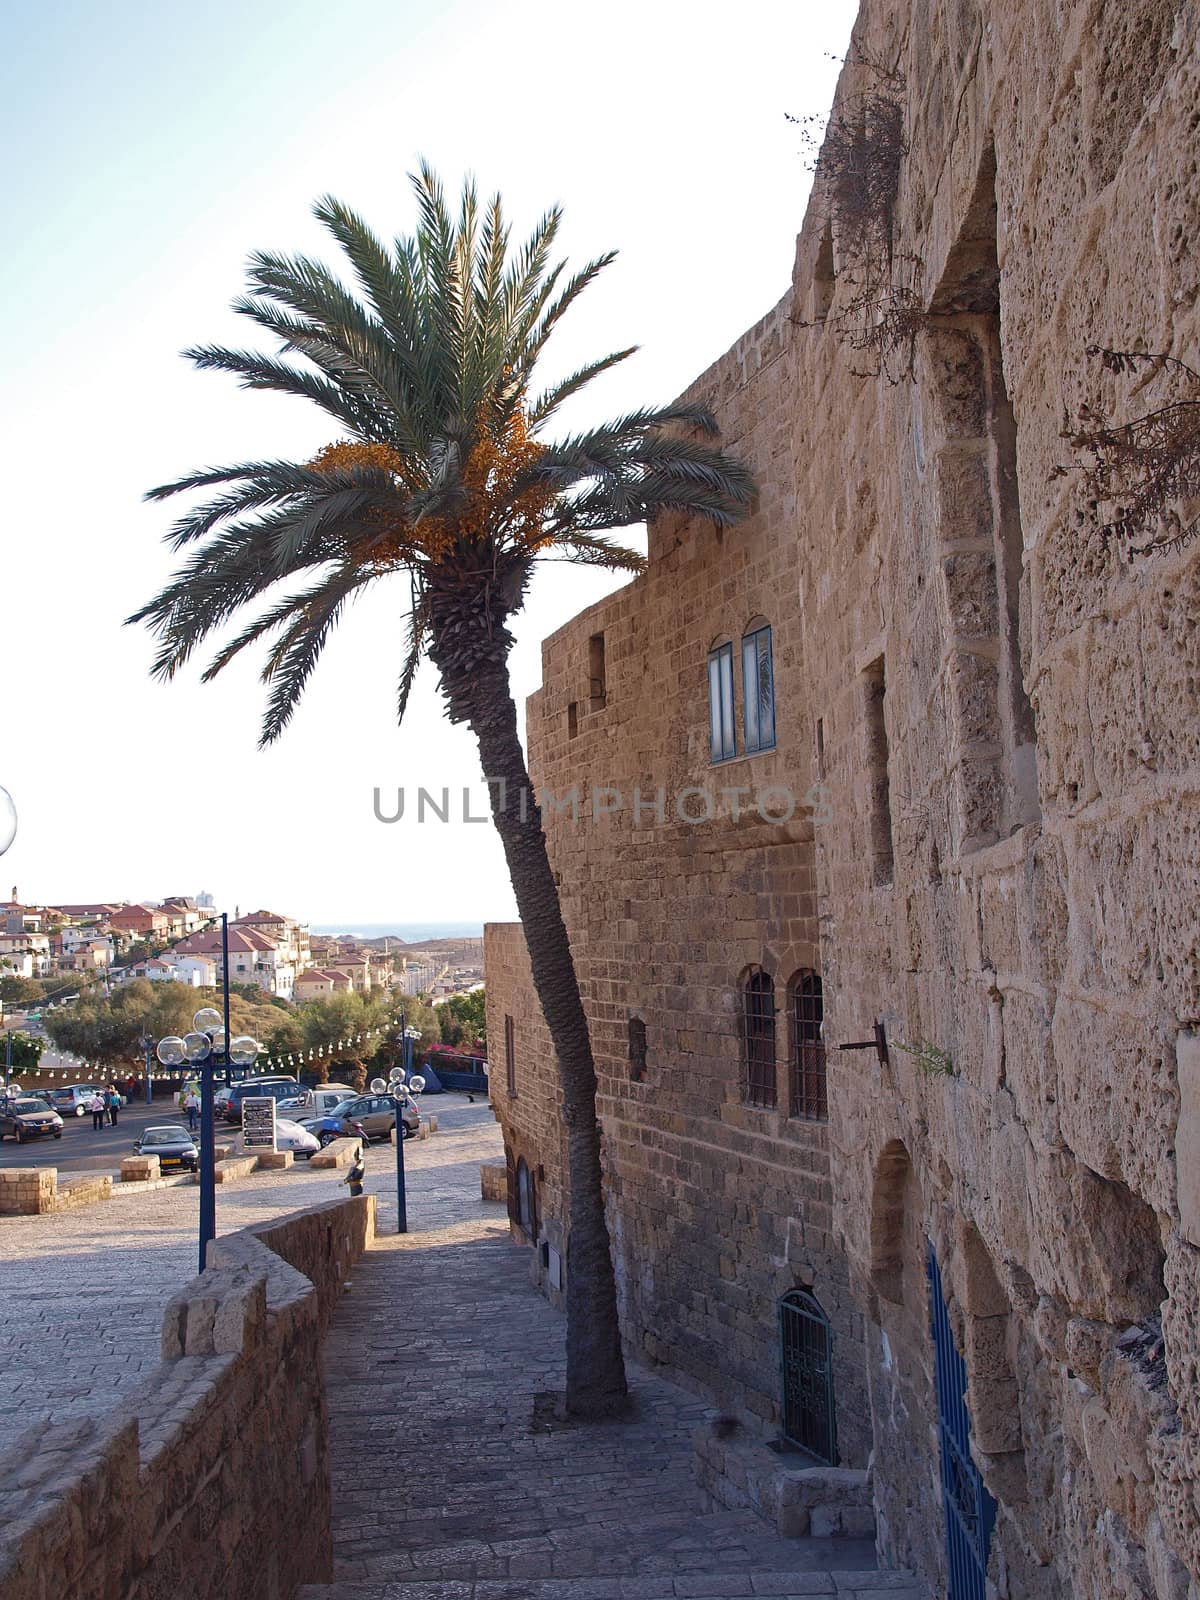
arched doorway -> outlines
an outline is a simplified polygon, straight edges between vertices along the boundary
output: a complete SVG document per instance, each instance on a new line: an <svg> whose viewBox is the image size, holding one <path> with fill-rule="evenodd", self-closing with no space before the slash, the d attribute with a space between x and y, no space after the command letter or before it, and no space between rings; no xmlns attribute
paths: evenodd
<svg viewBox="0 0 1200 1600"><path fill-rule="evenodd" d="M779 1304L782 1372L782 1431L785 1439L827 1465L836 1465L837 1458L832 1359L832 1333L829 1319L813 1293L797 1287L783 1296Z"/></svg>

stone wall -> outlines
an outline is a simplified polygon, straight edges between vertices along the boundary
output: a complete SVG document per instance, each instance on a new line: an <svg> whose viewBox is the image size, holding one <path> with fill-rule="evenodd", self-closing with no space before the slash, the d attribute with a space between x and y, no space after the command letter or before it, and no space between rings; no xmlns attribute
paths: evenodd
<svg viewBox="0 0 1200 1600"><path fill-rule="evenodd" d="M906 139L890 245L920 308L912 380L891 381L840 336L855 288L843 241L815 202L799 236L790 295L695 384L762 485L757 515L731 534L664 517L651 531L649 571L545 641L543 687L527 708L534 776L559 796L580 785L583 815L550 807L545 820L595 1044L622 1315L629 1344L768 1432L779 1422L777 1298L807 1284L832 1320L839 1460L857 1466L871 1453L882 1552L945 1586L928 1260L931 1246L966 1373L974 1455L999 1506L989 1573L1000 1594L1182 1595L1200 1572L1200 1416L1195 1323L1200 1306L1200 939L1200 749L1197 548L1126 560L1087 498L1061 429L1088 403L1116 424L1179 396L1179 380L1109 375L1087 349L1095 345L1197 355L1200 12L1168 0L866 0L838 97L847 114L896 67ZM550 1054L509 929L488 943L489 1032L504 1012L524 1019L517 1097L492 1090L508 1144L546 1166L541 1222L564 1219ZM773 626L777 736L775 750L709 764L708 653L762 618ZM792 980L808 968L823 978L829 1122L787 1116ZM747 1104L746 986L761 973L775 984L777 1106ZM682 820L673 803L684 789L735 787L700 824ZM802 801L789 821L767 821L752 799L781 784ZM870 1039L879 1021L887 1055L834 1048Z"/></svg>
<svg viewBox="0 0 1200 1600"><path fill-rule="evenodd" d="M102 1419L43 1424L23 1437L0 1463L0 1590L7 1600L91 1600L92 1596L144 1600L185 1592L197 1600L290 1600L301 1583L327 1580L331 1572L330 1489L327 1409L321 1373L321 1338L346 1275L374 1235L374 1198L341 1201L214 1241L208 1269L169 1303L163 1318L163 1365L116 1412Z"/></svg>
<svg viewBox="0 0 1200 1600"><path fill-rule="evenodd" d="M0 1215L28 1215L49 1214L112 1198L112 1176L88 1174L59 1179L57 1168L10 1168L0 1171Z"/></svg>

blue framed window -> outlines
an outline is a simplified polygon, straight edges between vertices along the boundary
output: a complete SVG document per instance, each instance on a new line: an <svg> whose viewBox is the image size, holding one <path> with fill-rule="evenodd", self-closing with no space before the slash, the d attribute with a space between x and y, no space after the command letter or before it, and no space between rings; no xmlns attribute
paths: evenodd
<svg viewBox="0 0 1200 1600"><path fill-rule="evenodd" d="M747 754L775 748L775 715L771 628L764 624L751 629L742 639L742 662L744 701L744 741Z"/></svg>
<svg viewBox="0 0 1200 1600"><path fill-rule="evenodd" d="M710 744L712 761L717 762L732 758L736 753L736 740L734 711L733 644L724 644L711 651L708 657L708 672L710 715Z"/></svg>

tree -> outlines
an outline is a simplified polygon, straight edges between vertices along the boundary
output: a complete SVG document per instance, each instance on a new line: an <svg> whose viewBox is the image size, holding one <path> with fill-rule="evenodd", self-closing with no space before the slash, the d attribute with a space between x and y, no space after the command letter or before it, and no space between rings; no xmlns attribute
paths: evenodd
<svg viewBox="0 0 1200 1600"><path fill-rule="evenodd" d="M486 1049L486 1014L484 990L481 986L467 993L450 996L438 1007L443 1042L454 1044L466 1044L469 1048L481 1043ZM449 1036L451 1031L458 1033L456 1039Z"/></svg>
<svg viewBox="0 0 1200 1600"><path fill-rule="evenodd" d="M397 701L401 718L421 659L427 654L437 668L450 722L469 725L476 738L561 1079L570 1177L567 1405L577 1415L601 1415L621 1408L626 1390L617 1321L615 1283L604 1213L595 1071L588 1030L537 803L531 796L508 673L512 617L521 609L535 563L549 556L631 573L642 568L642 557L610 536L669 510L731 526L746 516L755 489L747 469L716 447L717 424L705 406L689 403L634 411L611 423L547 443L544 431L566 401L633 352L630 348L601 357L537 394L534 370L557 323L614 257L604 254L573 273L552 258L561 212L549 211L524 247L513 250L499 195L482 206L468 180L456 220L434 172L425 164L413 179L419 218L416 232L389 249L343 203L323 198L314 211L341 248L357 283L353 293L321 262L258 251L251 259L249 292L234 307L279 342L278 356L206 346L187 352L198 368L234 373L246 387L301 395L332 417L339 437L308 461L266 460L198 472L150 491L153 501L199 490L214 493L174 523L173 546L187 555L165 588L128 621L145 623L161 641L153 671L169 679L210 639L257 601L264 609L221 645L203 675L210 680L254 642L269 640L264 675L269 691L261 742L268 745L284 730L331 631L357 593L378 580L400 579L411 599ZM302 585L280 600L278 585L295 578Z"/></svg>
<svg viewBox="0 0 1200 1600"><path fill-rule="evenodd" d="M8 972L0 977L0 1001L13 1005L35 1004L43 998L43 985L37 980Z"/></svg>
<svg viewBox="0 0 1200 1600"><path fill-rule="evenodd" d="M14 1072L29 1073L37 1071L44 1048L44 1041L19 1032L11 1032L4 1035L0 1042L0 1064L7 1065L11 1057L11 1068Z"/></svg>

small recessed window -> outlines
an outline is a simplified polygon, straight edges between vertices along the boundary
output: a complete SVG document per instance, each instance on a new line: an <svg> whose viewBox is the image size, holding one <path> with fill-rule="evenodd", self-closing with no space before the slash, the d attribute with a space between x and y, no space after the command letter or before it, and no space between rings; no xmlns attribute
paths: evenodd
<svg viewBox="0 0 1200 1600"><path fill-rule="evenodd" d="M717 762L732 758L736 753L736 740L734 716L733 644L722 644L709 653L708 662L711 760Z"/></svg>
<svg viewBox="0 0 1200 1600"><path fill-rule="evenodd" d="M775 711L771 627L763 623L747 632L742 641L742 655L744 706L744 736L746 753L752 753L772 749L775 745Z"/></svg>
<svg viewBox="0 0 1200 1600"><path fill-rule="evenodd" d="M568 733L568 737L573 739L578 735L578 706L576 702L568 703L567 713Z"/></svg>
<svg viewBox="0 0 1200 1600"><path fill-rule="evenodd" d="M646 1025L643 1019L637 1016L629 1018L628 1029L630 1076L632 1082L644 1082L647 1062L647 1046Z"/></svg>
<svg viewBox="0 0 1200 1600"><path fill-rule="evenodd" d="M607 695L605 637L602 632L589 637L589 685L590 709L596 711L605 708Z"/></svg>
<svg viewBox="0 0 1200 1600"><path fill-rule="evenodd" d="M514 1021L511 1015L504 1015L504 1042L507 1094L515 1096L517 1091L516 1078L515 1043L515 1032Z"/></svg>

